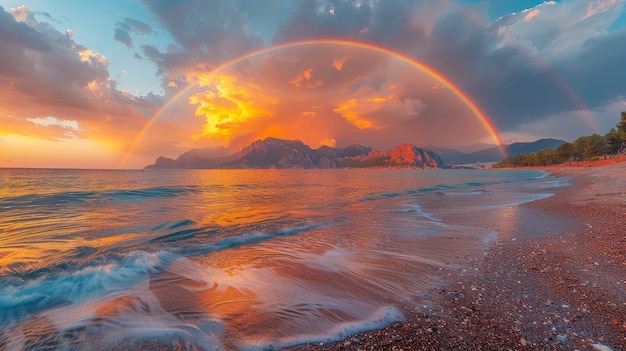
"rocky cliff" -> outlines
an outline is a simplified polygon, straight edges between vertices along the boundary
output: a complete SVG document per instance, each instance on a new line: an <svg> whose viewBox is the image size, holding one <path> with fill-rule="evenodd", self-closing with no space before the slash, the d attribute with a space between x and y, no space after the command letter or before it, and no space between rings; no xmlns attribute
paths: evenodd
<svg viewBox="0 0 626 351"><path fill-rule="evenodd" d="M389 164L399 167L437 168L439 168L444 164L437 154L429 150L420 148L410 144L403 144L394 148L390 153Z"/></svg>

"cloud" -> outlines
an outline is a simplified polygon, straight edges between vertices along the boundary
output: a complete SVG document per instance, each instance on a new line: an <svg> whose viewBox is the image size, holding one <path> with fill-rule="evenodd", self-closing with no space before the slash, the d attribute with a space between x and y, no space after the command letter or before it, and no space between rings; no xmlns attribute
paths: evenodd
<svg viewBox="0 0 626 351"><path fill-rule="evenodd" d="M540 13L540 10L537 8L533 8L535 9L528 10L525 16L524 15L524 20L525 22L529 22Z"/></svg>
<svg viewBox="0 0 626 351"><path fill-rule="evenodd" d="M263 40L261 36L251 30L248 19L248 14L240 11L236 2L228 1L213 1L193 0L182 2L172 2L168 0L144 1L144 5L157 17L159 21L174 39L177 50L163 52L153 45L142 46L144 56L153 61L158 66L158 74L163 76L164 82L182 78L188 74L187 70L196 69L202 67L209 69L240 55L263 47Z"/></svg>
<svg viewBox="0 0 626 351"><path fill-rule="evenodd" d="M147 134L146 149L160 146L169 150L202 145L221 146L240 144L263 136L298 137L313 145L332 140L339 146L355 142L383 146L402 140L418 143L444 142L461 144L486 135L465 105L445 85L396 56L340 45L290 47L248 58L213 73L212 81L204 80L211 71L235 59L272 45L311 39L332 38L380 46L416 60L444 76L476 104L507 137L538 132L542 124L552 129L571 118L572 123L563 129L572 134L584 127L585 109L599 115L606 106L619 106L626 95L626 86L619 75L626 60L626 29L615 26L624 8L624 0L548 2L494 20L487 15L491 0L475 4L445 0L440 1L376 0L364 1L318 0L256 2L252 0L226 1L143 1L152 24L126 16L114 24L113 38L134 51L132 57L154 63L166 95L135 96L119 89L110 75L110 58L76 42L79 29L60 32L50 25L54 19L46 14L36 17L26 6L0 12L0 119L4 133L26 134L52 140L71 137L92 138L110 135L117 140L134 139L155 111L179 93L186 92L160 114Z"/></svg>
<svg viewBox="0 0 626 351"><path fill-rule="evenodd" d="M126 130L130 133L136 132L147 116L156 106L143 98L134 96L116 89L116 82L109 77L109 63L106 57L75 42L71 31L60 33L47 23L37 21L28 7L21 7L7 11L0 7L0 82L0 122L3 126L3 133L31 136L51 140L67 137L71 132L71 137L92 138L115 135L121 142ZM74 130L74 122L81 127Z"/></svg>
<svg viewBox="0 0 626 351"><path fill-rule="evenodd" d="M498 33L490 47L494 49L480 54L485 62L492 62L494 75L487 89L482 89L481 104L487 107L498 120L498 124L505 129L513 129L523 124L548 118L554 114L583 109L593 109L626 95L626 87L618 85L612 75L626 59L626 51L617 43L626 39L626 33L623 29L610 33L606 31L623 10L624 1L572 1L559 3L553 2L541 4L528 11L507 16L495 22L490 29ZM487 72L477 70L474 74L476 80L487 81ZM529 21L525 20L527 14L533 12L537 13Z"/></svg>
<svg viewBox="0 0 626 351"><path fill-rule="evenodd" d="M128 47L129 49L133 48L132 38L131 38L129 33L127 30L120 28L116 28L115 30L114 39L122 43Z"/></svg>
<svg viewBox="0 0 626 351"><path fill-rule="evenodd" d="M234 133L242 133L241 129L252 120L261 119L268 115L267 104L272 101L261 92L261 88L252 84L246 84L229 76L221 76L219 77L209 77L205 80L200 80L200 86L204 87L203 92L192 95L189 99L190 104L197 105L195 114L206 119L201 136L214 136L223 137L226 141L230 141Z"/></svg>
<svg viewBox="0 0 626 351"><path fill-rule="evenodd" d="M142 21L127 17L122 21L116 22L115 26L114 39L122 43L130 49L134 48L133 47L133 40L130 34L131 32L144 35L154 33L153 28L148 24Z"/></svg>
<svg viewBox="0 0 626 351"><path fill-rule="evenodd" d="M338 59L334 60L332 65L336 70L341 71L341 70L343 67L343 65L346 61L346 59Z"/></svg>
<svg viewBox="0 0 626 351"><path fill-rule="evenodd" d="M196 136L196 141L213 145L236 145L270 136L302 140L312 146L319 144L320 140L333 139L339 147L359 143L381 148L389 148L401 141L424 145L431 143L456 141L468 143L488 136L486 131L468 107L436 79L404 61L388 55L356 47L329 44L287 48L252 57L229 66L215 73L199 76L197 85L190 88L190 98L184 95L177 99L178 104L189 102L205 123L202 134ZM313 89L305 84L319 80L325 84ZM338 61L344 62L339 72L334 65ZM450 124L458 128L448 131Z"/></svg>
<svg viewBox="0 0 626 351"><path fill-rule="evenodd" d="M78 123L77 121L58 119L55 117L50 116L43 118L27 118L26 120L37 125L46 127L55 125L65 129L69 129L75 131L79 131Z"/></svg>
<svg viewBox="0 0 626 351"><path fill-rule="evenodd" d="M314 89L323 86L324 82L318 79L312 78L313 69L311 68L305 70L289 81L289 83L299 88L305 87L309 89Z"/></svg>
<svg viewBox="0 0 626 351"><path fill-rule="evenodd" d="M79 125L77 121L73 120L69 120L59 119L52 116L48 116L44 118L26 118L26 121L30 122L38 126L43 127L48 127L52 126L54 127L58 127L64 130L63 135L65 137L73 138L78 137L76 133L80 131Z"/></svg>
<svg viewBox="0 0 626 351"><path fill-rule="evenodd" d="M299 1L298 7L288 19L279 25L273 39L273 43L281 43L307 39L320 38L356 38L360 36L364 29L368 28L372 18L372 8L359 2L339 1Z"/></svg>
<svg viewBox="0 0 626 351"><path fill-rule="evenodd" d="M327 138L320 141L320 145L323 146L328 146L334 148L337 146L337 142L335 139L331 138Z"/></svg>
<svg viewBox="0 0 626 351"><path fill-rule="evenodd" d="M139 20L126 17L124 20L124 24L125 24L131 29L127 29L128 31L132 30L134 32L141 34L152 34L154 31L152 27L148 24Z"/></svg>
<svg viewBox="0 0 626 351"><path fill-rule="evenodd" d="M626 62L626 54L618 42L626 39L623 28L609 33L608 29L623 12L624 0L593 1L545 2L521 12L507 15L493 21L478 9L448 1L375 1L359 3L330 1L316 2L300 2L291 16L279 25L273 41L278 43L323 37L336 37L382 45L412 57L441 73L469 96L492 120L499 130L512 131L524 124L545 119L554 114L583 109L592 109L626 96L626 87L612 75L621 69L619 62ZM328 13L330 8L334 8L334 14Z"/></svg>
<svg viewBox="0 0 626 351"><path fill-rule="evenodd" d="M563 53L569 50L578 50L581 44L593 37L604 34L606 30L619 16L623 7L623 0L596 1L545 2L523 12L505 16L494 23L502 35L503 43L519 44L545 58Z"/></svg>
<svg viewBox="0 0 626 351"><path fill-rule="evenodd" d="M334 111L340 114L349 122L353 124L360 129L373 129L378 130L391 125L396 125L404 121L416 119L426 106L421 100L408 98L400 99L394 94L387 96L378 96L363 98L352 98L339 104Z"/></svg>

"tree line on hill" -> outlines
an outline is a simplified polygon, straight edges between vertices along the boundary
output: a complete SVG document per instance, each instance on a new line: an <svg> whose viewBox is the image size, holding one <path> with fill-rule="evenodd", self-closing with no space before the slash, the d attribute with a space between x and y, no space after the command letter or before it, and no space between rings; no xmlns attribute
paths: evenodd
<svg viewBox="0 0 626 351"><path fill-rule="evenodd" d="M519 154L513 157L508 157L497 163L491 167L496 168L520 167L531 166L547 166L576 161L581 161L594 160L603 157L608 157L616 155L622 155L626 153L626 112L621 112L621 121L605 135L594 134L590 136L583 136L571 143L566 143L561 145L555 149L544 149L537 153Z"/></svg>

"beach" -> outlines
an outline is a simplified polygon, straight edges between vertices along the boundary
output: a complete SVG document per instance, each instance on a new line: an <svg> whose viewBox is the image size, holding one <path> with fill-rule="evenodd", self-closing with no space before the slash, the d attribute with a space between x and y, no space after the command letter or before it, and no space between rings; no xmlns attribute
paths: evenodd
<svg viewBox="0 0 626 351"><path fill-rule="evenodd" d="M563 167L540 170L420 170L418 177L413 170L311 171L198 171L150 172L81 170L4 170L7 189L21 189L22 193L6 192L0 203L4 228L13 234L3 238L4 255L0 261L0 349L126 349L276 350L291 347L296 350L492 350L496 349L569 350L625 350L625 319L624 215L626 210L624 174L626 163L597 167Z"/></svg>
<svg viewBox="0 0 626 351"><path fill-rule="evenodd" d="M557 167L544 169L557 177L571 177L571 186L555 189L553 197L517 206L516 213L520 226L508 232L500 232L497 241L481 256L469 257L465 263L442 272L442 280L431 290L432 303L416 306L399 306L404 312L406 320L381 329L352 336L338 343L319 343L297 346L293 350L594 350L626 350L626 230L626 162L594 167Z"/></svg>

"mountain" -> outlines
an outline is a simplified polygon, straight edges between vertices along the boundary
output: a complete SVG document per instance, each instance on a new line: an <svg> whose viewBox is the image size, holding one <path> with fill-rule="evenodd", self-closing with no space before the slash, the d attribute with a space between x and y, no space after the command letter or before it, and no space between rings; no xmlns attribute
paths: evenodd
<svg viewBox="0 0 626 351"><path fill-rule="evenodd" d="M451 148L467 154L479 151L490 148L494 146L494 144L479 143L475 143L473 144L466 145L450 146L450 148Z"/></svg>
<svg viewBox="0 0 626 351"><path fill-rule="evenodd" d="M469 155L454 149L446 148L430 145L425 148L427 148L433 151L437 154L444 160L446 164L457 163L472 163L465 161Z"/></svg>
<svg viewBox="0 0 626 351"><path fill-rule="evenodd" d="M566 141L554 139L542 139L532 142L523 142L513 143L509 145L503 145L502 148L496 146L491 148L472 153L467 155L469 159L474 160L471 162L496 162L500 161L505 157L502 152L506 152L506 156L513 157L520 154L532 153L536 153L544 149L555 149L566 142Z"/></svg>
<svg viewBox="0 0 626 351"><path fill-rule="evenodd" d="M170 158L158 157L154 164L146 167L148 169L205 169L220 168L235 169L258 168L338 168L351 167L355 168L374 167L387 167L440 168L446 165L497 162L504 158L502 152L506 151L510 157L521 154L538 152L546 148L554 149L567 142L556 139L542 139L532 142L515 143L499 147L495 146L471 153L464 153L454 149L431 146L420 148L410 144L402 144L391 150L380 151L361 145L352 145L345 148L335 148L323 146L318 149L312 149L299 140L286 140L274 138L267 138L263 140L258 140L240 151L225 157L215 157L215 153L202 149L193 149L182 154L175 160Z"/></svg>
<svg viewBox="0 0 626 351"><path fill-rule="evenodd" d="M567 141L555 139L541 139L533 142L525 142L513 143L509 145L494 146L478 151L470 153L464 153L453 149L428 146L428 148L439 154L447 165L456 164L463 164L485 162L496 162L500 161L504 158L503 151L507 153L511 158L519 154L531 153L535 153L547 148L550 149L556 149Z"/></svg>
<svg viewBox="0 0 626 351"><path fill-rule="evenodd" d="M146 169L166 169L215 168L238 169L260 168L264 169L275 168L281 169L288 168L337 168L352 167L356 168L375 167L402 168L439 168L443 166L443 161L435 152L408 144L402 144L391 150L380 151L360 145L352 145L341 149L323 146L318 149L312 149L299 140L286 140L274 138L267 138L263 140L258 140L240 151L229 156L220 158L204 157L203 152L197 149L181 154L176 160L164 157L157 158L155 164L147 166Z"/></svg>
<svg viewBox="0 0 626 351"><path fill-rule="evenodd" d="M519 143L514 143L508 146L507 150L510 157L513 157L520 154L536 153L544 149L555 149L566 142L566 141L554 139L541 139L533 142Z"/></svg>

